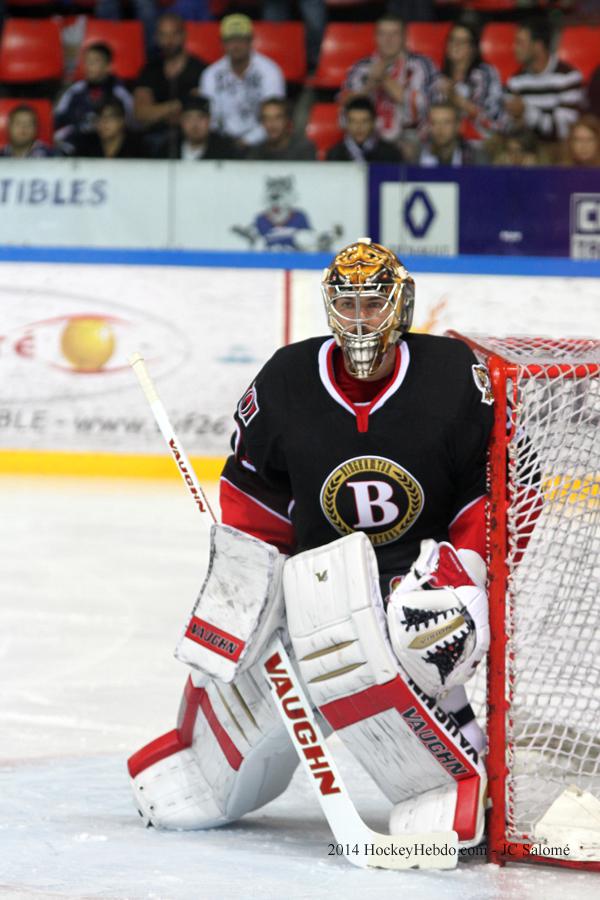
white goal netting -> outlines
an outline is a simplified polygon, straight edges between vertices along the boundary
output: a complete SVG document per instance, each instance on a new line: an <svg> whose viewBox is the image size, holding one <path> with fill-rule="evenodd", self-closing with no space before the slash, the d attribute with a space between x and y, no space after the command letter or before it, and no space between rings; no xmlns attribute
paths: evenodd
<svg viewBox="0 0 600 900"><path fill-rule="evenodd" d="M510 840L531 840L534 825L568 785L575 784L600 798L600 342L589 340L558 340L526 338L486 339L478 339L487 352L496 354L508 363L506 389L508 483L505 632L507 637L504 695L506 702L506 837Z"/></svg>

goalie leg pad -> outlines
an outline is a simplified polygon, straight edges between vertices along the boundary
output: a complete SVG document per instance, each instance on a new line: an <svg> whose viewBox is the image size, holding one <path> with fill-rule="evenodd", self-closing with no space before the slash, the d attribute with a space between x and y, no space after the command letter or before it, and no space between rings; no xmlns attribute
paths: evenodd
<svg viewBox="0 0 600 900"><path fill-rule="evenodd" d="M249 668L256 660L274 631L283 624L283 601L281 589L281 576L284 558L275 547L228 526L213 525L211 529L211 544L208 573L185 630L175 650L175 656L181 661L201 672L225 682L232 682L237 673Z"/></svg>
<svg viewBox="0 0 600 900"><path fill-rule="evenodd" d="M428 811L444 806L444 821L450 820L462 846L470 846L480 842L484 823L485 768L476 750L441 708L421 691L398 667L387 636L374 552L366 536L359 532L317 549L288 559L284 568L284 590L289 631L301 673L311 698L329 723L390 800L397 805L409 800L414 812L397 812L394 827L403 821L417 821L415 810L420 809L419 827L426 831L439 828L439 819L430 819L423 828Z"/></svg>
<svg viewBox="0 0 600 900"><path fill-rule="evenodd" d="M270 801L285 790L297 765L297 757L283 724L274 708L260 671L250 670L240 675L232 684L224 684L194 675L187 682L181 706L178 727L140 750L131 757L128 764L136 806L146 824L165 829L197 829L215 827L235 820Z"/></svg>

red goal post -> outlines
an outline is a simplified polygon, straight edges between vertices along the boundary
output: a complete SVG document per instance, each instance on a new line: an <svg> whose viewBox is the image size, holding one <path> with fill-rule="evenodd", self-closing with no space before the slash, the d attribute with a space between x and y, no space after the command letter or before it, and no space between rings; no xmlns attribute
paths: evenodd
<svg viewBox="0 0 600 900"><path fill-rule="evenodd" d="M488 557L491 639L487 668L487 724L489 747L487 759L490 806L487 831L488 855L491 862L533 861L600 871L600 341L592 339L556 339L537 337L481 337L450 331L448 335L466 342L489 371L496 408L488 462ZM484 674L474 688L473 702L486 714Z"/></svg>

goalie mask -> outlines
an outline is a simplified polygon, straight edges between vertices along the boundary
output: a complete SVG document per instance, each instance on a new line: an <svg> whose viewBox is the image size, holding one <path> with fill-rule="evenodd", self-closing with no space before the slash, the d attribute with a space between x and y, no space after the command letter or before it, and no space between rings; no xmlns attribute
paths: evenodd
<svg viewBox="0 0 600 900"><path fill-rule="evenodd" d="M321 287L329 325L337 342L342 347L348 372L358 378L367 378L379 368L386 350L397 342L403 333L411 329L414 301L414 281L397 257L382 245L371 242L371 238L362 238L338 252L329 268L324 271Z"/></svg>

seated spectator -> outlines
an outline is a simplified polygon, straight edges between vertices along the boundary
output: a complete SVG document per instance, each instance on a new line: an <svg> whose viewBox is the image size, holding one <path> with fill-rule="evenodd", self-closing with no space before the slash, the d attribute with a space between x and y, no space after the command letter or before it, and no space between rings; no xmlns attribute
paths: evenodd
<svg viewBox="0 0 600 900"><path fill-rule="evenodd" d="M374 55L360 60L351 67L342 88L341 99L343 103L358 96L368 97L374 102L377 118L377 133L385 140L396 142L401 140L405 157L410 151L409 142L415 143L419 132L426 120L433 85L438 73L432 60L422 55L410 53L404 47L405 30L403 20L391 13L381 17L375 24L376 51Z"/></svg>
<svg viewBox="0 0 600 900"><path fill-rule="evenodd" d="M522 166L533 166L541 164L538 139L535 133L529 129L521 129L505 135L495 135L486 145L486 155L492 165L521 167Z"/></svg>
<svg viewBox="0 0 600 900"><path fill-rule="evenodd" d="M583 167L600 167L600 119L592 114L584 114L572 125L559 162L565 165Z"/></svg>
<svg viewBox="0 0 600 900"><path fill-rule="evenodd" d="M141 158L146 155L139 135L131 132L127 129L125 106L118 98L114 97L105 101L98 111L94 131L79 136L74 142L73 156L86 157L115 158L125 159L136 158Z"/></svg>
<svg viewBox="0 0 600 900"><path fill-rule="evenodd" d="M428 116L428 128L429 138L422 147L418 162L420 166L431 167L440 165L453 166L469 165L475 163L475 155L473 150L460 135L461 119L458 109L450 103L440 103L431 104Z"/></svg>
<svg viewBox="0 0 600 900"><path fill-rule="evenodd" d="M193 96L184 101L179 133L175 152L165 146L164 157L186 160L210 160L237 159L241 158L241 153L235 142L230 138L211 130L210 102L207 98L200 96Z"/></svg>
<svg viewBox="0 0 600 900"><path fill-rule="evenodd" d="M299 161L316 159L316 146L303 135L294 135L288 102L285 98L269 98L261 104L260 120L266 134L265 140L249 149L246 158L256 160L294 160Z"/></svg>
<svg viewBox="0 0 600 900"><path fill-rule="evenodd" d="M600 65L592 72L587 91L587 103L588 111L599 117L600 117Z"/></svg>
<svg viewBox="0 0 600 900"><path fill-rule="evenodd" d="M504 126L508 130L525 127L533 129L542 140L555 141L566 138L570 127L577 119L583 103L582 74L567 63L559 60L551 51L552 34L546 21L539 23L524 23L518 29L515 36L514 53L522 68L508 80L506 87Z"/></svg>
<svg viewBox="0 0 600 900"><path fill-rule="evenodd" d="M235 139L242 148L258 144L266 139L266 133L260 121L261 103L268 98L285 97L285 81L281 69L274 61L252 49L253 29L252 22L248 16L241 14L231 14L221 20L220 32L226 54L207 68L201 78L200 93L210 99L213 120L219 131Z"/></svg>
<svg viewBox="0 0 600 900"><path fill-rule="evenodd" d="M134 106L135 118L145 127L144 142L151 156L157 154L167 141L171 130L172 144L176 147L178 130L183 101L193 94L197 94L198 82L205 68L204 61L185 52L185 22L175 13L165 13L158 20L155 40L160 57L146 65L139 78L134 91Z"/></svg>
<svg viewBox="0 0 600 900"><path fill-rule="evenodd" d="M0 150L0 155L4 157L19 158L46 158L58 155L54 148L38 139L39 127L38 115L32 107L24 103L13 108L8 115L7 129L8 133L8 142Z"/></svg>
<svg viewBox="0 0 600 900"><path fill-rule="evenodd" d="M376 111L374 105L368 97L357 97L344 104L344 138L330 149L326 155L327 161L402 162L402 155L397 145L379 138L376 131Z"/></svg>
<svg viewBox="0 0 600 900"><path fill-rule="evenodd" d="M111 71L113 56L112 50L107 44L98 42L90 45L84 50L82 63L83 65L84 79L76 82L65 91L55 108L54 117L56 141L69 145L82 134L93 132L98 110L106 100L114 96L122 102L128 119L132 118L133 98L122 82L113 75Z"/></svg>
<svg viewBox="0 0 600 900"><path fill-rule="evenodd" d="M468 120L473 138L484 138L493 130L502 110L503 91L501 81L497 71L494 67L482 61L476 32L470 25L457 23L452 28L448 37L442 71L434 86L435 99L452 103L460 112L464 120Z"/></svg>

